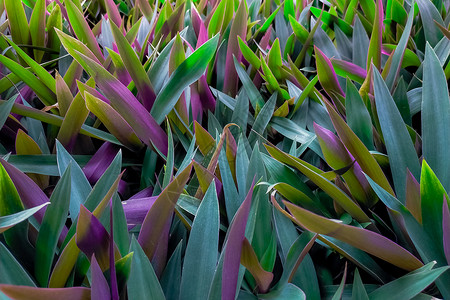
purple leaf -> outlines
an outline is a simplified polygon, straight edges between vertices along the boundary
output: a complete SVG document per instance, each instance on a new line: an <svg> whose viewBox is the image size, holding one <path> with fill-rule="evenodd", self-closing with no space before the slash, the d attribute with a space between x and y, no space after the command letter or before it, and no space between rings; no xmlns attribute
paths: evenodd
<svg viewBox="0 0 450 300"><path fill-rule="evenodd" d="M111 299L110 290L108 283L95 257L95 255L92 255L91 262L91 273L92 277L91 286L91 299L105 300L109 300Z"/></svg>
<svg viewBox="0 0 450 300"><path fill-rule="evenodd" d="M132 225L141 224L144 220L146 215L158 197L159 196L152 196L154 197L136 198L130 199L122 202L127 222L127 224L134 224Z"/></svg>
<svg viewBox="0 0 450 300"><path fill-rule="evenodd" d="M118 152L120 148L115 145L108 142L105 142L97 151L88 162L83 169L83 171L86 177L93 186L103 174L111 163Z"/></svg>
<svg viewBox="0 0 450 300"><path fill-rule="evenodd" d="M110 279L111 297L112 300L119 300L118 287L116 274L115 263L115 250L114 246L115 246L114 240L113 221L113 208L112 199L110 202L110 233L109 254Z"/></svg>
<svg viewBox="0 0 450 300"><path fill-rule="evenodd" d="M230 228L227 234L227 238L225 252L222 274L222 300L234 300L236 295L237 284L242 248L245 237L245 230L251 205L251 203L255 179L254 179L247 195L245 199L237 211Z"/></svg>

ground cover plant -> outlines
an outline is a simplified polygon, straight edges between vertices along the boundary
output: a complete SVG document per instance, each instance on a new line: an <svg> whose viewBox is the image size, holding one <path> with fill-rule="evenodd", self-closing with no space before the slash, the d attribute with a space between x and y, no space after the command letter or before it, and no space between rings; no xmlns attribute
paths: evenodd
<svg viewBox="0 0 450 300"><path fill-rule="evenodd" d="M0 0L0 10L0 299L415 299L450 298L450 154L450 108L448 82L450 75L450 1L437 0L297 0L184 0L170 1L124 0Z"/></svg>

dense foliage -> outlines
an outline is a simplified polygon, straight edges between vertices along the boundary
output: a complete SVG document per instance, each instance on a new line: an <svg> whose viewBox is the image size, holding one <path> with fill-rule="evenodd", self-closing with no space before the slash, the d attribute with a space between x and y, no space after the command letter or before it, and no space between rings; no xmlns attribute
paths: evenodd
<svg viewBox="0 0 450 300"><path fill-rule="evenodd" d="M450 76L450 2L445 0L266 0L179 0L175 2L139 0L0 0L0 69L0 167L0 299L328 299L450 299L450 154L450 107L448 83Z"/></svg>

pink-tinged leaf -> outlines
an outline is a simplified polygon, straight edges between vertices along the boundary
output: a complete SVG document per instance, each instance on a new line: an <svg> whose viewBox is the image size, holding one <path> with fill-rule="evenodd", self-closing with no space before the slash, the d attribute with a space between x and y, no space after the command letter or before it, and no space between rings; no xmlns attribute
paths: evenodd
<svg viewBox="0 0 450 300"><path fill-rule="evenodd" d="M105 142L97 151L83 168L83 171L86 177L93 186L103 174L114 159L119 151L119 147L115 145L108 142Z"/></svg>
<svg viewBox="0 0 450 300"><path fill-rule="evenodd" d="M371 188L359 165L348 152L342 143L335 134L315 123L314 124L314 129L319 141L322 151L329 166L335 170L345 169L345 172L341 175L344 179L352 195L358 202L368 206L369 202L371 199Z"/></svg>
<svg viewBox="0 0 450 300"><path fill-rule="evenodd" d="M252 275L255 279L259 290L262 294L267 292L271 283L273 279L273 274L263 269L253 248L248 240L245 237L242 245L241 264L247 268L247 269Z"/></svg>
<svg viewBox="0 0 450 300"><path fill-rule="evenodd" d="M194 6L191 10L191 14L193 26L195 31L196 31L197 36L197 40L196 49L206 42L208 39L208 33L205 25L202 19Z"/></svg>
<svg viewBox="0 0 450 300"><path fill-rule="evenodd" d="M158 197L159 196L151 196L143 198L136 198L127 200L122 202L125 215L126 216L127 224L132 225L142 224L144 220L146 215L153 205Z"/></svg>
<svg viewBox="0 0 450 300"><path fill-rule="evenodd" d="M373 25L372 33L369 45L367 64L367 70L369 69L372 62L375 66L381 72L382 45L383 25L384 16L383 15L383 5L381 0L377 0Z"/></svg>
<svg viewBox="0 0 450 300"><path fill-rule="evenodd" d="M16 300L40 300L44 299L49 300L58 300L62 299L67 300L91 300L91 291L89 288L81 287L59 288L40 288L25 286L10 285L4 284L0 284L0 291L4 294L11 299Z"/></svg>
<svg viewBox="0 0 450 300"><path fill-rule="evenodd" d="M176 203L186 184L189 178L192 167L192 164L187 167L176 177L173 180L161 193L155 201L148 212L144 220L139 234L138 241L149 259L151 260L155 253L160 238L165 227L167 221L173 214Z"/></svg>
<svg viewBox="0 0 450 300"><path fill-rule="evenodd" d="M120 30L114 23L110 23L111 31L124 64L133 80L136 87L138 91L138 96L142 101L144 107L149 111L152 107L156 97L152 86L149 78L136 53L132 48L123 34Z"/></svg>
<svg viewBox="0 0 450 300"><path fill-rule="evenodd" d="M412 271L423 266L422 262L406 250L397 244L383 236L372 231L348 225L322 217L286 201L283 201L295 219L297 224L312 232L332 237L384 260L398 267L408 271Z"/></svg>
<svg viewBox="0 0 450 300"><path fill-rule="evenodd" d="M321 50L314 46L316 57L316 64L319 80L322 86L330 97L335 101L342 101L341 99L346 96L341 88L338 81L337 76L334 70L331 62Z"/></svg>
<svg viewBox="0 0 450 300"><path fill-rule="evenodd" d="M362 84L367 76L367 74L366 70L357 65L343 60L337 59L332 58L330 61L337 75L338 75L342 77L348 77L353 80L357 82Z"/></svg>
<svg viewBox="0 0 450 300"><path fill-rule="evenodd" d="M446 196L444 194L443 205L443 215L442 219L443 231L443 248L446 259L448 264L450 265L450 219L449 202L448 198L444 197Z"/></svg>
<svg viewBox="0 0 450 300"><path fill-rule="evenodd" d="M129 89L119 81L98 63L76 50L66 48L71 55L77 60L90 75L94 78L97 85L108 99L113 107L117 110L133 129L138 137L146 144L151 147L155 146L163 155L167 155L167 136L163 129L159 126L153 118L142 105L134 96ZM64 35L59 33L60 37Z"/></svg>
<svg viewBox="0 0 450 300"><path fill-rule="evenodd" d="M101 64L100 61L88 47L79 40L66 34L62 31L58 29L54 29L59 39L64 47L68 52L70 54L73 56L73 51L77 50L78 51L82 53L99 64ZM73 61L67 72L71 69L72 67L74 73L78 73L79 72L75 70L79 67L76 65L76 61ZM65 78L66 83L71 87L66 79ZM66 74L64 77L66 77L67 73Z"/></svg>
<svg viewBox="0 0 450 300"><path fill-rule="evenodd" d="M114 0L105 0L104 2L109 19L113 21L117 27L120 27L121 25L121 19L119 11L115 3L114 4Z"/></svg>
<svg viewBox="0 0 450 300"><path fill-rule="evenodd" d="M145 17L150 21L152 18L152 16L153 12L151 7L149 3L149 1L145 0L137 0L136 3L136 7L139 7Z"/></svg>
<svg viewBox="0 0 450 300"><path fill-rule="evenodd" d="M324 101L326 108L338 135L343 144L359 164L363 172L369 176L379 185L392 195L396 195L395 194L387 179L378 163L355 133L350 128L347 124L332 106L326 101Z"/></svg>
<svg viewBox="0 0 450 300"><path fill-rule="evenodd" d="M85 207L81 205L77 224L77 228L75 238L77 247L87 255L85 256L91 257L94 253L98 261L98 262L103 271L107 270L109 268L110 262L109 246L112 241L109 234L97 218ZM116 248L115 255L116 258L120 258L120 254Z"/></svg>
<svg viewBox="0 0 450 300"><path fill-rule="evenodd" d="M222 272L222 285L221 294L223 300L234 300L236 295L237 283L242 249L245 238L245 230L251 205L255 179L253 179L253 182L245 199L239 208L234 217L230 227L227 233L227 239L225 245L225 253Z"/></svg>
<svg viewBox="0 0 450 300"><path fill-rule="evenodd" d="M123 62L122 57L116 52L108 48L106 48L110 56L115 68L115 72L118 80L123 84L128 86L131 83L132 79L126 67Z"/></svg>
<svg viewBox="0 0 450 300"><path fill-rule="evenodd" d="M114 135L123 145L132 150L138 150L143 147L141 142L134 131L122 116L107 103L85 91L84 97L87 109L97 116L99 120L103 123L110 133Z"/></svg>
<svg viewBox="0 0 450 300"><path fill-rule="evenodd" d="M228 41L226 56L225 71L224 92L232 95L236 95L237 91L238 80L238 76L234 66L233 55L240 63L242 56L242 54L239 48L238 40L238 36L246 40L247 28L247 22L248 14L247 10L246 1L240 1L240 3L234 19L232 23Z"/></svg>
<svg viewBox="0 0 450 300"><path fill-rule="evenodd" d="M99 61L103 62L104 60L103 56L98 43L90 27L84 17L82 11L81 13L79 9L72 1L74 0L65 0L65 7L67 11L69 21L77 37L82 43L86 44L88 48L92 51Z"/></svg>
<svg viewBox="0 0 450 300"><path fill-rule="evenodd" d="M421 225L422 223L421 198L420 193L420 185L410 171L408 170L407 174L406 185L406 202L405 204L408 209L415 218Z"/></svg>
<svg viewBox="0 0 450 300"><path fill-rule="evenodd" d="M109 285L94 255L92 255L91 260L91 277L92 275L91 284L91 299L106 300L110 300L111 298L110 290Z"/></svg>
<svg viewBox="0 0 450 300"><path fill-rule="evenodd" d="M208 110L213 112L215 109L216 104L216 100L211 91L208 85L206 76L202 75L198 81L197 84L197 88L203 108L204 111Z"/></svg>

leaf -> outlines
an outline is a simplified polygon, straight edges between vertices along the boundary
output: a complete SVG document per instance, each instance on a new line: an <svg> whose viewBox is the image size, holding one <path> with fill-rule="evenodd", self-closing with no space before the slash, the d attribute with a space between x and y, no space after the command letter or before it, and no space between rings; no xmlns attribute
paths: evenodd
<svg viewBox="0 0 450 300"><path fill-rule="evenodd" d="M66 49L83 67L94 78L96 83L114 108L118 111L134 130L136 134L143 142L149 146L154 145L163 155L167 155L167 138L165 133L162 129L148 113L142 105L126 87L98 63L81 53L65 45ZM57 31L64 45L66 43L64 39L69 41L73 40L61 32Z"/></svg>
<svg viewBox="0 0 450 300"><path fill-rule="evenodd" d="M34 6L30 21L30 31L32 43L33 46L41 47L45 47L45 21L46 13L46 1L42 0L37 0ZM45 52L34 49L33 51L36 62L40 62Z"/></svg>
<svg viewBox="0 0 450 300"><path fill-rule="evenodd" d="M68 18L72 28L73 28L74 32L77 37L82 43L86 44L88 48L92 51L99 61L103 62L104 59L98 44L94 35L84 17L82 13L79 9L73 2L73 0L66 0L65 3L65 7L67 11Z"/></svg>
<svg viewBox="0 0 450 300"><path fill-rule="evenodd" d="M263 98L254 84L248 75L243 68L235 58L234 61L234 65L237 73L249 98L253 108L256 110L263 107L265 103ZM261 61L258 58L258 60L259 65Z"/></svg>
<svg viewBox="0 0 450 300"><path fill-rule="evenodd" d="M72 93L62 77L60 75L57 71L56 73L55 78L55 90L60 116L64 117L68 110L73 100L73 98Z"/></svg>
<svg viewBox="0 0 450 300"><path fill-rule="evenodd" d="M11 97L6 101L0 103L0 128L4 128L3 127L9 115L17 97L18 96L15 96Z"/></svg>
<svg viewBox="0 0 450 300"><path fill-rule="evenodd" d="M413 23L414 12L413 7L415 6L411 6L407 22L404 29L401 37L394 51L390 68L386 78L386 84L390 91L392 91L401 68L403 59L410 36Z"/></svg>
<svg viewBox="0 0 450 300"><path fill-rule="evenodd" d="M84 100L81 94L77 94L77 95L72 102L69 107L62 123L60 129L58 133L57 140L65 147L70 150L75 146L77 136L81 128L88 116L89 112L87 108Z"/></svg>
<svg viewBox="0 0 450 300"><path fill-rule="evenodd" d="M428 234L432 240L440 246L442 245L442 203L443 199L447 198L447 193L436 175L428 164L426 160L423 160L420 181L421 209L423 218L422 220L423 228Z"/></svg>
<svg viewBox="0 0 450 300"><path fill-rule="evenodd" d="M442 219L443 233L443 245L444 253L447 261L450 265L450 213L449 208L448 201L443 201L443 215Z"/></svg>
<svg viewBox="0 0 450 300"><path fill-rule="evenodd" d="M322 176L315 167L300 159L291 156L281 151L276 147L264 145L271 156L283 163L293 166L300 171L330 196L345 210L353 217L360 222L370 222L369 218L359 206L340 189L334 184L329 181Z"/></svg>
<svg viewBox="0 0 450 300"><path fill-rule="evenodd" d="M47 287L54 256L56 252L58 239L65 225L69 208L69 203L71 188L71 164L69 164L54 190L50 199L51 205L46 210L39 232L36 243L35 276L40 286Z"/></svg>
<svg viewBox="0 0 450 300"><path fill-rule="evenodd" d="M401 277L387 284L386 284L369 294L369 299L387 299L385 298L394 299L411 299L414 297L436 280L439 276L450 268L450 267L443 267L431 270L431 267L437 263L435 262L431 262L415 271Z"/></svg>
<svg viewBox="0 0 450 300"><path fill-rule="evenodd" d="M215 182L212 182L205 194L194 219L187 246L183 265L180 292L180 299L206 299L208 295L212 279L216 268L218 252L219 224L219 207L215 185Z"/></svg>
<svg viewBox="0 0 450 300"><path fill-rule="evenodd" d="M338 114L334 108L326 101L324 103L326 107L335 128L342 142L359 164L363 172L370 176L373 180L391 194L394 195L394 192L391 187L381 168L378 164L375 159L361 141Z"/></svg>
<svg viewBox="0 0 450 300"><path fill-rule="evenodd" d="M249 241L246 239L244 239L242 247L241 260L241 264L246 267L246 268L252 275L254 277L257 284L258 288L261 293L266 293L268 290L271 283L273 279L273 274L263 269L253 248Z"/></svg>
<svg viewBox="0 0 450 300"><path fill-rule="evenodd" d="M401 116L389 91L378 70L373 68L375 99L378 116L385 143L389 157L391 170L395 187L399 200L405 203L406 199L405 193L406 191L406 180L408 168L417 180L420 175L420 164L410 136Z"/></svg>
<svg viewBox="0 0 450 300"><path fill-rule="evenodd" d="M21 1L11 0L5 0L4 4L8 17L8 21L9 21L12 39L16 43L26 45L30 45L30 34L28 22L25 13L23 5Z"/></svg>
<svg viewBox="0 0 450 300"><path fill-rule="evenodd" d="M450 162L447 158L447 151L444 150L449 147L450 137L450 103L447 82L443 71L439 61L432 48L427 44L425 53L422 98L422 131L423 153L424 158L436 174L446 190L450 192Z"/></svg>
<svg viewBox="0 0 450 300"><path fill-rule="evenodd" d="M0 284L8 284L28 286L35 286L35 284L27 272L3 243L0 242L0 258L1 256L0 265Z"/></svg>
<svg viewBox="0 0 450 300"><path fill-rule="evenodd" d="M352 300L369 300L368 294L367 293L360 276L359 273L358 269L356 267L354 274L354 278L352 290Z"/></svg>
<svg viewBox="0 0 450 300"><path fill-rule="evenodd" d="M346 97L340 86L335 72L330 61L322 51L316 47L314 47L315 52L316 56L316 65L320 83L330 97L335 101L339 101L341 97Z"/></svg>
<svg viewBox="0 0 450 300"><path fill-rule="evenodd" d="M155 119L158 124L161 124L167 114L172 110L185 88L196 81L202 76L214 54L217 47L219 36L216 35L201 46L190 55L171 75L167 83L159 93L151 110L151 114Z"/></svg>
<svg viewBox="0 0 450 300"><path fill-rule="evenodd" d="M227 238L225 244L225 252L222 273L222 287L221 289L222 299L235 299L238 278L242 247L242 244L245 237L245 232L249 213L251 205L254 184L254 180L249 190L245 199L242 203L235 215L227 234Z"/></svg>
<svg viewBox="0 0 450 300"><path fill-rule="evenodd" d="M225 69L225 74L226 74L224 82L223 91L227 94L236 95L237 91L237 85L238 83L236 71L234 65L234 59L235 57L239 63L241 61L242 55L241 51L239 50L238 37L246 39L247 29L247 20L248 16L247 9L247 5L245 1L240 1L233 21L231 25L228 41L226 54Z"/></svg>
<svg viewBox="0 0 450 300"><path fill-rule="evenodd" d="M374 20L373 24L372 33L369 45L367 64L366 70L369 70L371 64L373 63L377 69L381 71L382 46L383 22L384 18L383 13L383 4L381 0L377 0L376 3ZM364 2L369 2L368 0Z"/></svg>
<svg viewBox="0 0 450 300"><path fill-rule="evenodd" d="M369 150L375 149L373 142L373 128L370 115L358 91L352 82L347 78L346 87L346 111L347 123L350 128L359 138Z"/></svg>
<svg viewBox="0 0 450 300"><path fill-rule="evenodd" d="M173 180L161 193L149 210L142 224L138 239L140 245L149 259L153 258L153 256L156 250L158 241L168 219L173 213L176 203L188 180L191 171L192 165L186 168L177 176Z"/></svg>
<svg viewBox="0 0 450 300"><path fill-rule="evenodd" d="M153 299L158 300L165 299L164 294L151 264L146 255L133 235L129 251L134 253L132 263L130 276L127 285L128 296L130 300L149 299Z"/></svg>
<svg viewBox="0 0 450 300"><path fill-rule="evenodd" d="M61 144L57 140L56 144L57 156L58 170L61 177L62 175L70 164L72 165L71 178L70 201L69 212L70 210L70 216L72 220L75 220L78 215L80 207L85 201L92 189L89 183L81 169L74 159L70 155Z"/></svg>
<svg viewBox="0 0 450 300"><path fill-rule="evenodd" d="M24 286L10 285L4 284L0 284L0 291L12 299L17 300L40 300L44 299L51 300L57 300L61 299L70 300L87 300L91 299L90 294L90 288L80 287L58 288L53 289L49 288L40 288Z"/></svg>
<svg viewBox="0 0 450 300"><path fill-rule="evenodd" d="M142 143L141 142L133 130L123 117L107 103L87 92L85 92L84 97L88 109L99 118L99 119L112 134L125 146L130 149L136 150L142 147Z"/></svg>
<svg viewBox="0 0 450 300"><path fill-rule="evenodd" d="M48 202L35 207L18 212L10 215L2 216L0 218L0 234L17 224L27 219L33 215L38 211L49 204L51 203L49 202Z"/></svg>
<svg viewBox="0 0 450 300"><path fill-rule="evenodd" d="M91 299L107 300L111 299L109 284L104 276L102 271L95 257L95 255L92 255L91 262L91 277L92 275L91 284Z"/></svg>
<svg viewBox="0 0 450 300"><path fill-rule="evenodd" d="M422 21L425 37L426 41L433 47L437 45L438 42L442 39L443 35L439 29L434 22L438 23L442 26L444 26L444 23L440 14L436 7L431 1L421 0L416 0L418 5L420 14Z"/></svg>
<svg viewBox="0 0 450 300"><path fill-rule="evenodd" d="M336 238L355 247L380 258L400 268L411 271L417 269L423 265L420 261L409 252L397 244L383 236L372 231L348 225L324 218L292 204L288 202L284 201L283 202L296 220L296 223L310 231Z"/></svg>
<svg viewBox="0 0 450 300"><path fill-rule="evenodd" d="M156 97L152 86L150 80L137 56L135 52L122 33L116 25L112 22L110 25L112 33L121 57L125 66L131 77L138 91L139 96L142 100L144 106L147 110L151 109L151 108Z"/></svg>
<svg viewBox="0 0 450 300"><path fill-rule="evenodd" d="M277 93L274 93L264 105L256 118L255 122L253 124L252 130L248 138L250 145L253 146L259 138L258 134L263 135L272 117L276 102L277 97Z"/></svg>

